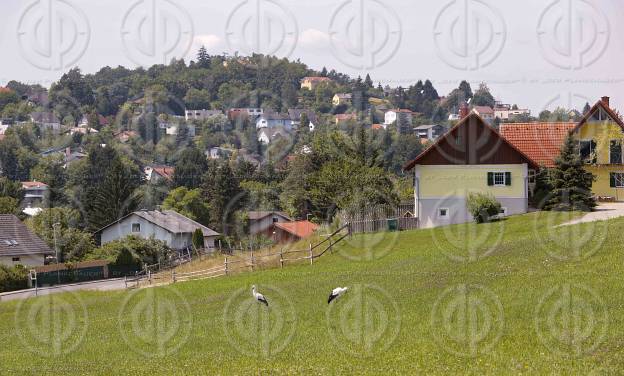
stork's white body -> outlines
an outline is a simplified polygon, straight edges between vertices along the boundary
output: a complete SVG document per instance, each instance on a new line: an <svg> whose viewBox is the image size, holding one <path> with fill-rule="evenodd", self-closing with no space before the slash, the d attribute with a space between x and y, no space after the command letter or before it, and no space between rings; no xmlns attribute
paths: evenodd
<svg viewBox="0 0 624 376"><path fill-rule="evenodd" d="M331 301L339 297L347 291L349 289L346 287L338 287L334 289L333 289L328 299L328 304L332 302Z"/></svg>
<svg viewBox="0 0 624 376"><path fill-rule="evenodd" d="M257 292L256 290L256 286L254 284L252 287L252 294L254 298L257 301L261 303L266 305L268 308L268 302L264 296L263 294Z"/></svg>

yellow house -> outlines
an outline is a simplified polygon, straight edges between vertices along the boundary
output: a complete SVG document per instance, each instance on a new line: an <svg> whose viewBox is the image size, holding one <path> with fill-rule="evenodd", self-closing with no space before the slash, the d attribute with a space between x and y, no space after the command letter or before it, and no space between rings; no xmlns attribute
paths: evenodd
<svg viewBox="0 0 624 376"><path fill-rule="evenodd" d="M309 90L313 90L321 83L325 82L329 82L333 81L330 78L326 77L304 77L301 81L301 86L302 90L304 88Z"/></svg>
<svg viewBox="0 0 624 376"><path fill-rule="evenodd" d="M342 104L350 105L352 100L352 94L348 93L338 93L336 94L335 94L332 100L333 105L335 106L344 105Z"/></svg>
<svg viewBox="0 0 624 376"><path fill-rule="evenodd" d="M502 215L522 214L528 211L529 179L530 171L539 168L536 163L502 137L479 116L473 113L464 118L455 126L417 157L404 166L405 171L414 171L414 191L416 215L419 219L419 227L426 228L468 222L473 220L467 209L467 197L472 192L491 193L503 207Z"/></svg>
<svg viewBox="0 0 624 376"><path fill-rule="evenodd" d="M586 169L595 175L597 179L593 184L592 191L600 199L624 201L624 164L622 147L624 139L624 124L617 114L610 108L609 97L604 97L595 104L572 131L575 137L579 142L579 149L581 157L587 164Z"/></svg>

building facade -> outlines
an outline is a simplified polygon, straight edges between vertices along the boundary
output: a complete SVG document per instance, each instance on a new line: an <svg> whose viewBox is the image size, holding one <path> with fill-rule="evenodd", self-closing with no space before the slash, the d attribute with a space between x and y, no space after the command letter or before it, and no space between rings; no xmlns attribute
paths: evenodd
<svg viewBox="0 0 624 376"><path fill-rule="evenodd" d="M470 193L490 193L500 202L503 208L501 215L510 215L526 213L528 209L529 186L528 181L530 170L534 170L538 167L536 163L504 139L480 117L473 113L466 117L416 158L404 166L405 171L413 171L414 177L415 216L419 218L420 227L427 228L469 222L473 220L467 208L467 199Z"/></svg>

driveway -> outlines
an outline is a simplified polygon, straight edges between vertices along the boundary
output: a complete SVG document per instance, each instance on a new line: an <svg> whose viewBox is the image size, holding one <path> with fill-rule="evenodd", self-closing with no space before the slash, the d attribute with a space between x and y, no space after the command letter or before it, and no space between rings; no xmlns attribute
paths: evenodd
<svg viewBox="0 0 624 376"><path fill-rule="evenodd" d="M4 293L0 293L0 302L5 301L19 299L24 299L32 297L70 291L91 290L103 291L124 289L126 287L124 278L115 278L117 279L112 279L71 284L48 287L44 287L36 289L30 289Z"/></svg>
<svg viewBox="0 0 624 376"><path fill-rule="evenodd" d="M606 220L610 219L624 216L624 203L619 202L617 203L600 203L597 207L595 211L588 213L583 216L579 218L563 224L561 226L571 225L575 224L598 221Z"/></svg>

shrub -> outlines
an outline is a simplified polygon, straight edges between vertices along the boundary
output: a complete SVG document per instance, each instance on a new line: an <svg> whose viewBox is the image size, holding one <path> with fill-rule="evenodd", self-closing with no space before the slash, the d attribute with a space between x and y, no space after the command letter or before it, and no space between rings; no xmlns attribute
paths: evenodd
<svg viewBox="0 0 624 376"><path fill-rule="evenodd" d="M197 249L203 249L204 247L204 237L203 232L202 230L198 228L193 232L192 239L193 246Z"/></svg>
<svg viewBox="0 0 624 376"><path fill-rule="evenodd" d="M469 193L468 195L467 206L468 210L471 214L477 223L482 223L490 221L491 218L498 215L502 209L501 204L497 201L492 194L474 193Z"/></svg>
<svg viewBox="0 0 624 376"><path fill-rule="evenodd" d="M12 267L5 266L0 264L0 292L4 292L18 290L28 288L28 270L20 265Z"/></svg>
<svg viewBox="0 0 624 376"><path fill-rule="evenodd" d="M172 250L163 242L155 239L143 239L136 236L128 236L128 237L110 242L94 250L87 255L86 259L95 260L108 260L116 264L154 264L160 261L165 260L172 254Z"/></svg>

